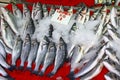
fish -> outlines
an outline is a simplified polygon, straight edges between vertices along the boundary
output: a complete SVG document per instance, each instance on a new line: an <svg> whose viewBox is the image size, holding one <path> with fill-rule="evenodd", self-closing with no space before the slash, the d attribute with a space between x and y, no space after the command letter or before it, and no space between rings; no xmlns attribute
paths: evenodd
<svg viewBox="0 0 120 80"><path fill-rule="evenodd" d="M31 17L30 11L25 3L23 3L23 19L25 20L29 20Z"/></svg>
<svg viewBox="0 0 120 80"><path fill-rule="evenodd" d="M17 19L22 20L23 16L21 10L13 3L12 4L12 8L13 14L15 17L15 19L19 20Z"/></svg>
<svg viewBox="0 0 120 80"><path fill-rule="evenodd" d="M55 7L56 6L52 5L49 12L49 16L52 16L55 12Z"/></svg>
<svg viewBox="0 0 120 80"><path fill-rule="evenodd" d="M18 68L23 69L24 63L27 59L31 49L31 38L29 34L27 34L24 41L23 40L22 50L20 58L21 61L20 66L20 67Z"/></svg>
<svg viewBox="0 0 120 80"><path fill-rule="evenodd" d="M4 46L3 43L0 42L0 53L6 60L6 56L7 54Z"/></svg>
<svg viewBox="0 0 120 80"><path fill-rule="evenodd" d="M39 67L44 60L46 54L48 50L49 40L47 36L44 36L43 40L41 41L39 47L38 46L37 56L35 60L35 67L33 73L37 74L38 72Z"/></svg>
<svg viewBox="0 0 120 80"><path fill-rule="evenodd" d="M75 20L77 20L79 16L79 14L83 8L84 7L79 7L75 14L74 19Z"/></svg>
<svg viewBox="0 0 120 80"><path fill-rule="evenodd" d="M53 35L54 28L52 24L49 25L49 30L48 37L51 38L52 38L52 33Z"/></svg>
<svg viewBox="0 0 120 80"><path fill-rule="evenodd" d="M43 66L40 72L39 73L40 76L42 76L46 70L48 66L50 66L54 61L56 54L56 48L55 43L51 41L49 44L48 50L46 54Z"/></svg>
<svg viewBox="0 0 120 80"><path fill-rule="evenodd" d="M15 32L13 33L19 34L19 32L17 28L17 23L16 25L14 17L12 13L6 9L2 7L1 6L1 10L4 17L7 22L10 26L10 28Z"/></svg>
<svg viewBox="0 0 120 80"><path fill-rule="evenodd" d="M14 70L15 68L16 62L19 57L20 57L22 50L22 46L23 42L19 34L16 38L15 43L13 47L12 54L12 61L11 66Z"/></svg>
<svg viewBox="0 0 120 80"><path fill-rule="evenodd" d="M72 13L73 15L73 7L72 6L68 9L68 13Z"/></svg>
<svg viewBox="0 0 120 80"><path fill-rule="evenodd" d="M108 57L115 62L119 64L120 64L120 62L117 56L116 57L116 52L111 48L106 48L105 52Z"/></svg>
<svg viewBox="0 0 120 80"><path fill-rule="evenodd" d="M82 76L87 73L95 67L100 60L104 57L105 53L104 52L106 51L104 51L106 47L107 46L104 46L108 44L106 42L104 45L103 44L99 50L98 49L98 54L94 54L97 56L95 56L91 59L90 59L88 63L86 63L80 71L73 76L74 78L78 78L78 77Z"/></svg>
<svg viewBox="0 0 120 80"><path fill-rule="evenodd" d="M32 12L31 17L33 20L36 28L37 26L38 25L40 20L43 18L42 7L40 3L39 2L36 4L34 3L32 8Z"/></svg>
<svg viewBox="0 0 120 80"><path fill-rule="evenodd" d="M32 62L34 62L37 55L38 48L39 46L39 41L38 43L37 39L33 39L32 41L31 39L31 48L27 61L28 61L27 68L28 69L30 70L32 65Z"/></svg>
<svg viewBox="0 0 120 80"><path fill-rule="evenodd" d="M8 23L3 19L1 19L1 24L2 28L1 26L2 34L1 32L2 36L2 37L6 45L11 49L13 48L15 36L16 36L12 30L11 29Z"/></svg>
<svg viewBox="0 0 120 80"><path fill-rule="evenodd" d="M102 71L103 67L103 63L101 62L99 63L94 67L96 68L94 68L89 72L83 76L80 77L80 80L92 80L92 78L94 78L96 76Z"/></svg>
<svg viewBox="0 0 120 80"><path fill-rule="evenodd" d="M64 9L64 6L61 5L59 8L59 11L60 9L63 13Z"/></svg>
<svg viewBox="0 0 120 80"><path fill-rule="evenodd" d="M120 76L120 67L119 69L120 65L108 58L109 59L105 59L103 62L104 65L108 70L109 71L119 76Z"/></svg>
<svg viewBox="0 0 120 80"><path fill-rule="evenodd" d="M33 21L31 17L25 24L24 26L23 37L24 35L23 40L27 34L29 34L31 38L35 31L35 26Z"/></svg>
<svg viewBox="0 0 120 80"><path fill-rule="evenodd" d="M48 77L52 77L58 70L63 64L66 58L66 56L67 50L66 52L67 48L66 43L64 41L62 37L60 37L59 42L57 48L55 59L54 66L53 70L48 74Z"/></svg>
<svg viewBox="0 0 120 80"><path fill-rule="evenodd" d="M44 18L45 18L49 15L46 4L44 4L42 5L43 13Z"/></svg>
<svg viewBox="0 0 120 80"><path fill-rule="evenodd" d="M90 11L91 10L87 9L85 20L85 22L88 22L90 18Z"/></svg>
<svg viewBox="0 0 120 80"><path fill-rule="evenodd" d="M119 80L120 78L120 76L118 76L115 74L111 72L108 72L108 73L104 75L104 78L107 80Z"/></svg>

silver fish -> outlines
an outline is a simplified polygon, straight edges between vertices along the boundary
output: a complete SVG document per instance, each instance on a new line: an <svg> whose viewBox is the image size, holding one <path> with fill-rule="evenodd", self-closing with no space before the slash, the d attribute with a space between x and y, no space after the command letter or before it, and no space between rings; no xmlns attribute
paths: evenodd
<svg viewBox="0 0 120 80"><path fill-rule="evenodd" d="M11 64L13 68L15 68L16 62L16 60L20 57L22 49L22 46L23 42L20 36L21 35L17 36L16 41L15 39L15 43L13 47L12 54L12 64Z"/></svg>
<svg viewBox="0 0 120 80"><path fill-rule="evenodd" d="M92 80L92 78L94 78L96 76L102 71L103 67L103 63L99 62L101 63L96 64L98 65L94 67L96 68L91 69L93 70L89 72L83 76L80 77L80 80Z"/></svg>
<svg viewBox="0 0 120 80"><path fill-rule="evenodd" d="M18 7L13 3L12 6L13 13L16 19L19 20L17 19L22 20L23 16L22 17L22 13Z"/></svg>
<svg viewBox="0 0 120 80"><path fill-rule="evenodd" d="M10 26L11 29L17 34L19 34L19 32L17 28L17 23L16 25L14 17L12 13L6 9L2 7L1 6L1 10L4 16L6 21L7 21Z"/></svg>
<svg viewBox="0 0 120 80"><path fill-rule="evenodd" d="M106 51L104 51L106 47L105 45L108 43L106 43L99 49L98 53L100 53L95 55L97 56L94 57L87 63L85 65L79 72L74 75L74 78L77 78L85 74L94 68L97 64L103 57L105 55L104 52Z"/></svg>
<svg viewBox="0 0 120 80"><path fill-rule="evenodd" d="M116 75L120 76L120 65L116 63L109 59L105 59L103 62L104 66L111 72L115 73Z"/></svg>
<svg viewBox="0 0 120 80"><path fill-rule="evenodd" d="M49 16L52 16L55 12L55 7L56 6L52 5L49 12Z"/></svg>
<svg viewBox="0 0 120 80"><path fill-rule="evenodd" d="M105 51L107 56L112 60L117 63L120 64L118 57L116 56L116 52L111 48L107 48Z"/></svg>
<svg viewBox="0 0 120 80"><path fill-rule="evenodd" d="M8 75L6 71L0 66L0 74L2 74L2 76L7 76Z"/></svg>
<svg viewBox="0 0 120 80"><path fill-rule="evenodd" d="M31 38L29 34L27 34L24 41L23 40L22 51L20 58L21 60L20 69L22 69L24 65L24 63L28 57L31 47Z"/></svg>
<svg viewBox="0 0 120 80"><path fill-rule="evenodd" d="M39 2L36 4L34 3L32 8L32 12L31 16L34 22L35 26L36 28L37 26L38 25L40 20L41 20L43 16L42 11L42 7L40 3Z"/></svg>
<svg viewBox="0 0 120 80"><path fill-rule="evenodd" d="M30 69L31 69L32 62L34 62L35 58L36 58L39 45L39 42L35 39L31 41L31 48L27 61L28 61L27 68Z"/></svg>
<svg viewBox="0 0 120 80"><path fill-rule="evenodd" d="M3 43L0 42L0 53L6 60L6 54L7 54L5 50L5 48L3 44Z"/></svg>
<svg viewBox="0 0 120 80"><path fill-rule="evenodd" d="M86 17L85 18L85 22L88 22L90 18L90 11L91 10L87 9Z"/></svg>
<svg viewBox="0 0 120 80"><path fill-rule="evenodd" d="M53 71L52 69L51 73L48 74L49 77L53 76L57 71L60 67L61 66L62 66L66 57L66 47L67 49L66 44L64 41L62 37L61 37L59 41L59 45L58 43L56 54L54 66Z"/></svg>
<svg viewBox="0 0 120 80"><path fill-rule="evenodd" d="M24 39L26 35L29 34L31 38L32 36L33 35L35 31L35 27L32 19L31 18L25 23L24 28L23 34L24 38L23 36Z"/></svg>
<svg viewBox="0 0 120 80"><path fill-rule="evenodd" d="M48 12L46 4L44 4L42 5L43 13L44 18L48 16L49 15Z"/></svg>
<svg viewBox="0 0 120 80"><path fill-rule="evenodd" d="M108 72L108 73L104 75L104 78L107 80L120 80L120 76L118 76L115 74L111 72Z"/></svg>
<svg viewBox="0 0 120 80"><path fill-rule="evenodd" d="M1 20L1 24L2 28L1 26L2 32L2 36L5 43L8 47L12 49L14 44L15 35L11 29L8 23L3 19Z"/></svg>
<svg viewBox="0 0 120 80"><path fill-rule="evenodd" d="M48 50L46 54L43 66L39 74L40 75L42 76L49 65L51 65L54 61L56 54L56 47L54 42L50 42L49 45Z"/></svg>
<svg viewBox="0 0 120 80"><path fill-rule="evenodd" d="M43 41L41 41L37 52L37 56L35 62L36 65L35 66L33 73L37 74L39 67L44 60L46 54L48 49L49 41L48 37L46 36L45 35Z"/></svg>
<svg viewBox="0 0 120 80"><path fill-rule="evenodd" d="M30 11L27 6L27 5L23 3L23 19L27 20L30 19L31 15L30 16Z"/></svg>

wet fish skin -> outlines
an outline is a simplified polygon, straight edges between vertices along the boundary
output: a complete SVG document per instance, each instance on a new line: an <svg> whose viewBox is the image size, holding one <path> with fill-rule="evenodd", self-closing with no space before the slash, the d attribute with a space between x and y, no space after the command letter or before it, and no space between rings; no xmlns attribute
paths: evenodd
<svg viewBox="0 0 120 80"><path fill-rule="evenodd" d="M41 77L43 75L47 68L49 66L53 63L56 55L56 47L54 42L50 42L49 45L48 50L46 54L43 66L39 74Z"/></svg>
<svg viewBox="0 0 120 80"><path fill-rule="evenodd" d="M44 18L45 18L49 15L46 4L44 4L42 5L43 13Z"/></svg>
<svg viewBox="0 0 120 80"><path fill-rule="evenodd" d="M14 17L12 13L6 9L2 7L1 8L2 14L3 14L5 19L10 26L11 29L17 34L19 34L19 32L17 28L17 23L16 25Z"/></svg>
<svg viewBox="0 0 120 80"><path fill-rule="evenodd" d="M29 34L27 34L24 41L23 40L22 51L20 58L21 60L20 68L22 69L24 65L24 63L28 57L31 47L31 38Z"/></svg>
<svg viewBox="0 0 120 80"><path fill-rule="evenodd" d="M49 25L49 30L48 37L52 38L52 34L54 30L54 28L52 24Z"/></svg>
<svg viewBox="0 0 120 80"><path fill-rule="evenodd" d="M3 44L3 43L0 42L0 55L2 55L6 60L6 54L7 54L5 50L5 48Z"/></svg>
<svg viewBox="0 0 120 80"><path fill-rule="evenodd" d="M103 62L104 66L111 72L112 72L117 75L120 76L120 68L119 70L120 65L116 63L109 59L105 59Z"/></svg>
<svg viewBox="0 0 120 80"><path fill-rule="evenodd" d="M120 76L118 76L115 74L111 72L108 72L108 73L104 75L104 78L107 80L119 80L120 78Z"/></svg>
<svg viewBox="0 0 120 80"><path fill-rule="evenodd" d="M14 67L15 67L17 59L20 57L22 50L22 46L23 42L19 34L16 38L15 43L13 47L12 54L12 62L11 66Z"/></svg>
<svg viewBox="0 0 120 80"><path fill-rule="evenodd" d="M48 49L49 41L48 37L46 36L45 35L43 41L41 41L37 52L37 56L35 60L35 65L36 63L33 73L37 74L39 67L44 60L46 54Z"/></svg>
<svg viewBox="0 0 120 80"><path fill-rule="evenodd" d="M2 36L2 37L5 43L8 47L12 49L14 44L15 35L13 31L11 29L8 23L3 19L1 19L1 24L2 28L1 26L2 34L1 32Z"/></svg>
<svg viewBox="0 0 120 80"><path fill-rule="evenodd" d="M27 68L30 69L31 69L32 63L33 62L34 62L37 55L38 48L39 46L39 41L38 43L37 39L33 39L32 41L31 39L31 48L27 61L28 61Z"/></svg>
<svg viewBox="0 0 120 80"><path fill-rule="evenodd" d="M54 66L53 71L52 69L51 73L48 74L49 77L53 76L57 71L60 67L61 66L63 65L64 61L66 58L66 51L67 49L66 44L63 39L64 38L60 37L59 44L58 44L56 53Z"/></svg>
<svg viewBox="0 0 120 80"><path fill-rule="evenodd" d="M52 16L55 12L55 7L56 6L52 5L49 12L49 16Z"/></svg>
<svg viewBox="0 0 120 80"><path fill-rule="evenodd" d="M7 76L8 75L6 71L0 66L0 74L2 74L2 76Z"/></svg>

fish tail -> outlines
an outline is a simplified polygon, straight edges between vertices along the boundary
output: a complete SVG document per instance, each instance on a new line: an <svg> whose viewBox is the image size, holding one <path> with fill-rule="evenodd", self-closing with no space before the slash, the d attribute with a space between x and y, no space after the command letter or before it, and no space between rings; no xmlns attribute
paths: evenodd
<svg viewBox="0 0 120 80"><path fill-rule="evenodd" d="M43 76L44 74L43 70L42 72L41 70L38 75Z"/></svg>

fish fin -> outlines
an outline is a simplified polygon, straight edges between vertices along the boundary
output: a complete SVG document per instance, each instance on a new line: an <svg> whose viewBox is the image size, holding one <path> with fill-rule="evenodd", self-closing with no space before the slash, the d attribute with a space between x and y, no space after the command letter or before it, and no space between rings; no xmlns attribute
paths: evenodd
<svg viewBox="0 0 120 80"><path fill-rule="evenodd" d="M46 76L51 77L55 74L51 72L52 73L50 73Z"/></svg>
<svg viewBox="0 0 120 80"><path fill-rule="evenodd" d="M38 71L34 71L36 70L32 71L32 73L38 75Z"/></svg>
<svg viewBox="0 0 120 80"><path fill-rule="evenodd" d="M43 76L44 74L43 70L42 72L41 70L38 75Z"/></svg>
<svg viewBox="0 0 120 80"><path fill-rule="evenodd" d="M13 71L15 69L16 69L15 65L11 65L9 69L8 67L8 70Z"/></svg>

